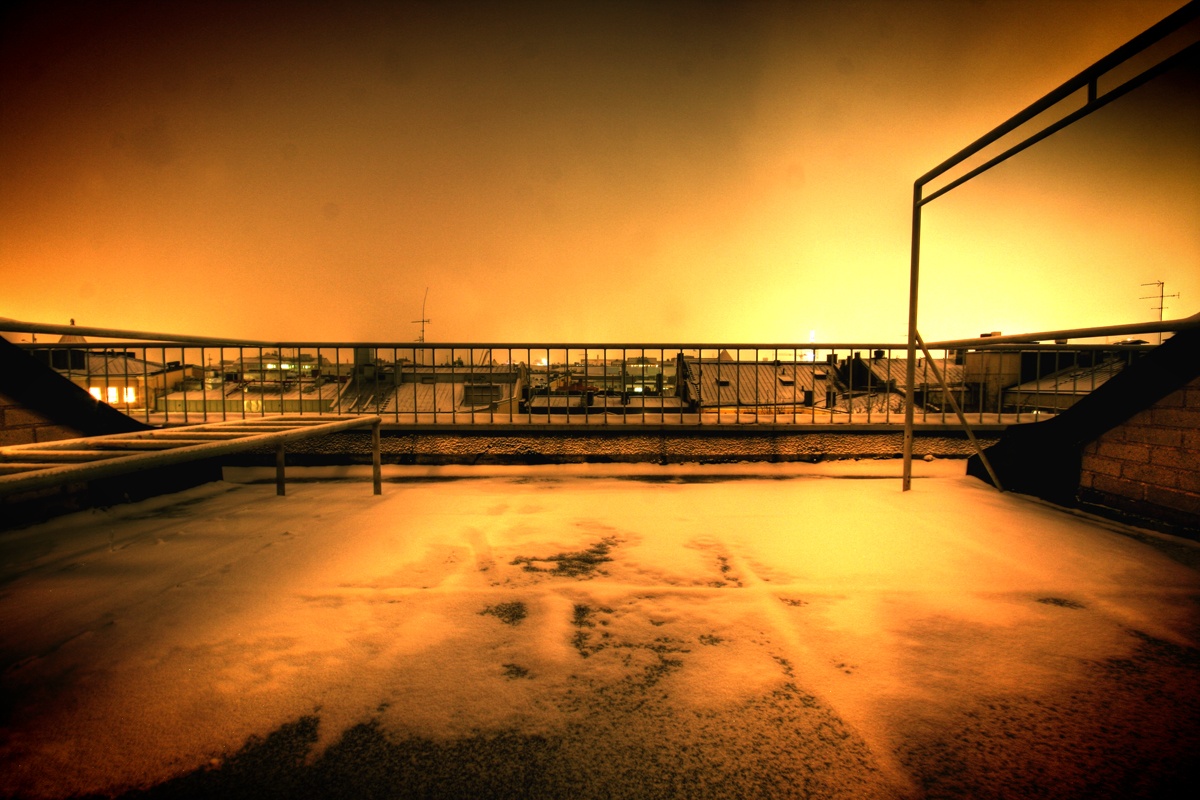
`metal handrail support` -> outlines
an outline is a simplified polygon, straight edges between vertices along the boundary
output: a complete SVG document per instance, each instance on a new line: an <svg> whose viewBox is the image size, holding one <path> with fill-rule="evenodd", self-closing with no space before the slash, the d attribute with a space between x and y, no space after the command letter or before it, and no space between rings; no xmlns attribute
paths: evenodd
<svg viewBox="0 0 1200 800"><path fill-rule="evenodd" d="M1200 313L1180 319L1073 329L966 339L939 341L929 345L932 349L949 350L983 347L994 345L1035 343L1047 340L1090 338L1105 336L1124 336L1146 333L1175 332L1200 328Z"/></svg>
<svg viewBox="0 0 1200 800"><path fill-rule="evenodd" d="M61 464L30 472L0 475L0 496L48 488L71 482L83 482L165 466L245 451L266 445L275 445L277 449L277 481L282 479L280 455L286 443L361 427L372 426L374 494L381 494L380 452L378 431L382 419L378 416L364 416L313 425L306 420L295 428L249 434L238 439L197 443L164 450L157 450L73 464ZM92 442L114 439L126 441L133 438L129 434L57 441L40 445L16 445L0 448L0 454L11 456L46 450L73 450ZM232 425L220 423L196 425L191 429L230 429ZM152 431L135 433L136 438L155 438ZM166 434L189 430L183 427L162 431Z"/></svg>
<svg viewBox="0 0 1200 800"><path fill-rule="evenodd" d="M127 339L170 342L197 345L267 347L278 347L279 343L270 341L156 333L123 329L114 329L91 326L66 326L57 324L33 323L0 317L0 330L15 332L58 334L74 334L113 339Z"/></svg>
<svg viewBox="0 0 1200 800"><path fill-rule="evenodd" d="M1200 15L1200 0L1193 0L1078 74L921 176L916 182L917 187L922 187L993 143L1069 97L1082 88L1088 88L1090 102L1083 108L1089 113L1104 104L1096 102L1092 85L1099 78L1194 20ZM1140 74L1154 72L1157 64ZM927 202L935 198L931 197L916 202ZM1037 133L1025 139L1035 139ZM1134 83L1136 77L1125 83ZM996 166L989 161L987 167ZM939 189L938 196L945 193Z"/></svg>
<svg viewBox="0 0 1200 800"><path fill-rule="evenodd" d="M380 443L381 437L380 430L382 421L380 417L375 417L371 425L372 437L373 495L381 495L381 450Z"/></svg>
<svg viewBox="0 0 1200 800"><path fill-rule="evenodd" d="M926 204L1096 110L1161 73L1196 51L1198 45L1194 42L1103 95L1098 95L1096 82L1099 78L1171 34L1200 17L1200 0L1193 0L1130 41L1112 52L921 176L914 182L910 271L908 333L908 354L902 491L911 489L912 425L914 406L915 357L917 340L917 310L921 220L921 208ZM1022 140L999 155L927 196L923 189L932 181L1085 87L1087 91L1087 101L1083 107Z"/></svg>
<svg viewBox="0 0 1200 800"><path fill-rule="evenodd" d="M986 456L958 403L950 391L941 371L934 360L919 333L917 331L916 339L945 396L949 398L952 407L961 425L997 489L1002 492L1004 491L1002 484ZM911 472L911 453L907 466Z"/></svg>
<svg viewBox="0 0 1200 800"><path fill-rule="evenodd" d="M970 348L985 349L993 345L1007 345L1036 342L1048 339L1067 339L1166 331L1180 331L1200 328L1200 312L1180 320L1072 329L1037 333L936 342L927 346L916 331L915 324L911 328L911 345L908 367L908 385L906 389L906 406L903 459L903 477L902 492L911 489L911 462L912 458L914 391L915 367L914 363L915 349L918 345L935 371L935 376L940 374L930 356L929 347L941 350L954 350ZM950 394L953 406L969 436L974 443L974 437L966 423L957 403ZM989 473L999 489L1000 484L982 452L977 449ZM1078 345L1082 349L1104 349L1104 346ZM909 296L915 308L915 293ZM1042 349L1037 345L1031 345L1031 349ZM943 380L942 385L946 391L946 385Z"/></svg>
<svg viewBox="0 0 1200 800"><path fill-rule="evenodd" d="M914 187L910 264L909 309L908 321L904 435L903 444L902 491L911 490L912 468L912 453L914 433L915 379L915 363L917 334L919 265L921 224L921 199L922 184L918 183Z"/></svg>

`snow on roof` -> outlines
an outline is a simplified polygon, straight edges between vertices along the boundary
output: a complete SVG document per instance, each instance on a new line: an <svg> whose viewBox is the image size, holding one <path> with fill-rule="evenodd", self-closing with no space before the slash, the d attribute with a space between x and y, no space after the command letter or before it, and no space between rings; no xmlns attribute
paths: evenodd
<svg viewBox="0 0 1200 800"><path fill-rule="evenodd" d="M386 394L386 404L381 408L385 413L398 410L402 413L425 412L449 412L467 407L486 407L492 402L510 400L513 396L515 384L510 382L500 382L488 384L478 383L446 383L426 384L415 382L402 384ZM494 387L489 395L483 389L487 386ZM466 397L470 386L471 397Z"/></svg>
<svg viewBox="0 0 1200 800"><path fill-rule="evenodd" d="M485 408L495 402L504 402L513 398L516 387L515 380L424 383L419 381L403 383L397 386L381 386L379 392L379 413L450 412L467 408ZM513 375L512 370L496 368L489 370L499 376ZM372 395L373 389L368 381L361 394L364 398ZM376 399L370 401L370 409L376 409ZM435 370L427 369L423 371L432 374ZM458 374L463 374L460 367ZM440 367L438 373L444 372Z"/></svg>
<svg viewBox="0 0 1200 800"><path fill-rule="evenodd" d="M894 380L898 390L903 390L907 385L907 358L890 358L876 359L864 359L873 376L872 380L884 384ZM935 361L936 366L949 386L962 385L964 377L964 366L955 364L951 361L939 359ZM926 358L917 358L915 365L915 385L933 387L941 386Z"/></svg>
<svg viewBox="0 0 1200 800"><path fill-rule="evenodd" d="M1011 392L1027 392L1065 394L1088 394L1122 371L1127 364L1125 357L1104 361L1096 365L1084 366L1074 366L1035 380L1026 382L1005 391Z"/></svg>
<svg viewBox="0 0 1200 800"><path fill-rule="evenodd" d="M515 375L519 368L515 365L475 365L467 364L455 366L448 365L430 366L405 363L395 365L396 369L404 374L450 374L464 376L479 374L484 375Z"/></svg>
<svg viewBox="0 0 1200 800"><path fill-rule="evenodd" d="M171 400L196 400L219 401L223 398L252 400L266 398L291 400L302 399L312 399L335 400L342 388L340 384L331 382L318 385L308 382L300 383L295 381L279 382L239 382L224 383L211 387L199 387L170 392L165 398Z"/></svg>
<svg viewBox="0 0 1200 800"><path fill-rule="evenodd" d="M731 406L770 406L804 404L806 390L823 397L827 386L834 389L835 367L819 362L737 362L723 359L700 359L684 357L685 379L693 398L699 397L701 407Z"/></svg>
<svg viewBox="0 0 1200 800"><path fill-rule="evenodd" d="M137 358L122 351L112 352L86 351L86 361L84 367L71 369L55 367L58 372L71 377L124 376L134 376L153 375L164 370L164 364Z"/></svg>
<svg viewBox="0 0 1200 800"><path fill-rule="evenodd" d="M840 411L856 413L874 412L895 413L903 414L905 409L905 397L900 393L881 390L867 394L839 395L835 402L834 408Z"/></svg>
<svg viewBox="0 0 1200 800"><path fill-rule="evenodd" d="M1111 527L992 489L962 475L962 462L917 463L913 492L900 493L898 461L862 463L894 480L841 480L817 465L732 465L726 469L586 465L504 471L389 467L383 496L373 497L358 483L294 483L281 499L271 485L213 484L143 502L77 514L2 535L0 642L9 712L0 746L0 795L36 797L116 793L194 771L214 781L257 763L233 755L300 721L318 719L313 754L289 753L289 774L312 775L309 765L347 733L379 735L384 754L421 735L430 768L474 742L545 744L534 780L588 786L592 796L636 796L622 779L683 781L680 796L705 796L703 785L725 787L734 797L783 796L798 785L822 787L823 796L897 797L946 774L947 752L954 758L949 796L981 796L1001 781L1035 784L1052 774L1063 797L1100 776L1114 786L1131 786L1193 742L1165 731L1193 729L1197 689L1171 653L1192 653L1200 575Z"/></svg>

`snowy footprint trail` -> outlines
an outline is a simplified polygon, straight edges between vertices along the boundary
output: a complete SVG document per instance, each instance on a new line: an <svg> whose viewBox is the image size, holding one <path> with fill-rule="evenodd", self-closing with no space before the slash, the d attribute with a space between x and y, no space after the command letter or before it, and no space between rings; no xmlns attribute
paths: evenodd
<svg viewBox="0 0 1200 800"><path fill-rule="evenodd" d="M0 747L0 794L56 798L153 786L158 797L218 795L452 797L1156 797L1185 767L1200 739L1200 660L1196 646L1200 575L1134 538L958 477L923 478L905 495L893 481L711 471L698 481L674 468L650 479L565 467L483 478L389 483L382 498L364 498L356 483L301 483L278 499L270 486L218 484L108 512L79 515L0 536L4 555L1 649L6 716Z"/></svg>

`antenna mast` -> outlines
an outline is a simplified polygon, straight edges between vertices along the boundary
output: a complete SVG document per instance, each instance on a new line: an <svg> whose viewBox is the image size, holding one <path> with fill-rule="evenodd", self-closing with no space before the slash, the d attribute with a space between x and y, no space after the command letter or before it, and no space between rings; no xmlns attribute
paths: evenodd
<svg viewBox="0 0 1200 800"><path fill-rule="evenodd" d="M412 324L421 324L421 331L419 337L416 341L421 343L425 342L425 323L431 323L430 319L425 318L425 311L429 288L427 286L422 305L421 319L412 322Z"/></svg>
<svg viewBox="0 0 1200 800"><path fill-rule="evenodd" d="M1142 286L1156 286L1160 289L1157 297L1153 295L1140 298L1141 299L1159 299L1159 306L1151 309L1159 311L1159 322L1163 321L1163 312L1166 307L1164 303L1165 298L1172 297L1180 297L1179 293L1168 295L1165 294L1165 283L1162 281L1156 281L1142 284ZM1162 332L1158 332L1158 344L1162 344Z"/></svg>

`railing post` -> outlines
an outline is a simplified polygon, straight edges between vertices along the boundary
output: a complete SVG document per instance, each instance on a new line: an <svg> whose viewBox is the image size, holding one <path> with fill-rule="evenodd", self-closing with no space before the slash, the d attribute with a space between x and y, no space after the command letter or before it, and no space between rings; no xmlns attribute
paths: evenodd
<svg viewBox="0 0 1200 800"><path fill-rule="evenodd" d="M372 425L372 448L373 470L373 491L375 495L381 495L381 464L380 441L380 434L381 420L376 420Z"/></svg>
<svg viewBox="0 0 1200 800"><path fill-rule="evenodd" d="M915 363L917 347L917 321L919 264L921 221L922 183L914 183L910 276L905 405L905 415L903 447L903 468L902 491L909 491L911 487L913 442L914 434L914 399Z"/></svg>
<svg viewBox="0 0 1200 800"><path fill-rule="evenodd" d="M943 374L937 368L927 347L918 332L917 340L928 364L932 367L935 375L944 393L950 397L951 403L957 417L967 436L998 491L1003 492L1004 488L972 430L961 408L953 398Z"/></svg>
<svg viewBox="0 0 1200 800"><path fill-rule="evenodd" d="M276 488L278 496L285 496L285 446L283 442L279 442L276 446Z"/></svg>

